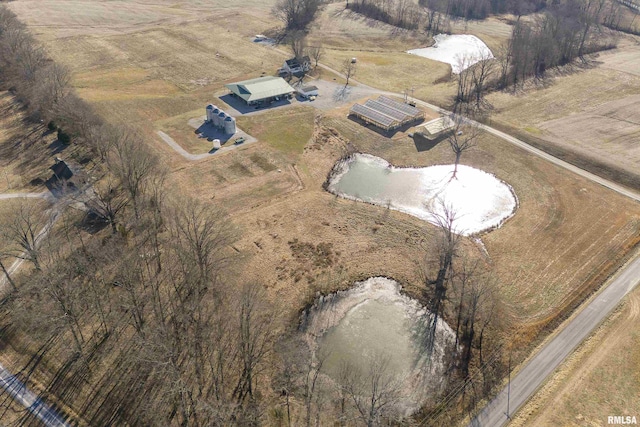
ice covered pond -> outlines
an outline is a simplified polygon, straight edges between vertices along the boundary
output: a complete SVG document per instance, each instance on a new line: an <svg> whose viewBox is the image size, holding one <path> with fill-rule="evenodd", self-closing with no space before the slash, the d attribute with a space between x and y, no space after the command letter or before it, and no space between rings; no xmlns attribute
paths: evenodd
<svg viewBox="0 0 640 427"><path fill-rule="evenodd" d="M494 58L493 54L486 44L476 36L470 35L451 35L439 34L434 37L435 43L432 47L408 50L407 53L450 64L454 74L458 74L467 68L480 61L480 60Z"/></svg>
<svg viewBox="0 0 640 427"><path fill-rule="evenodd" d="M326 356L322 371L334 380L340 382L345 369L366 377L370 374L372 367L379 366L381 361L385 361L383 374L394 381L400 397L396 411L405 416L417 410L425 400L441 391L443 373L445 369L445 355L452 351L454 343L454 333L445 322L438 320L432 357L429 361L424 350L429 321L428 312L415 300L401 294L398 282L382 277L374 277L362 282L358 282L351 289L322 297L306 312L302 322L302 329L311 340L316 354Z"/></svg>
<svg viewBox="0 0 640 427"><path fill-rule="evenodd" d="M403 168L393 167L383 159L367 154L356 154L338 162L330 175L327 190L342 197L384 206L410 214L435 224L445 215L445 209L455 213L453 226L457 234L469 235L500 226L503 222L514 214L517 206L517 200L510 186L488 173L465 165L458 165L457 177L453 178L454 165L441 165L422 168Z"/></svg>

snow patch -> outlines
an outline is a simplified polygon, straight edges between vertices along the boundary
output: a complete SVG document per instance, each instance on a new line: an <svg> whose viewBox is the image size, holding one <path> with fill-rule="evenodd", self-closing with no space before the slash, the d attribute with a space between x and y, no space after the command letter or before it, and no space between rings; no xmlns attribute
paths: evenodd
<svg viewBox="0 0 640 427"><path fill-rule="evenodd" d="M432 47L408 50L407 53L450 64L454 74L459 74L467 68L484 59L490 59L494 57L491 51L485 43L477 37L472 35L451 35L439 34L434 37L435 43Z"/></svg>

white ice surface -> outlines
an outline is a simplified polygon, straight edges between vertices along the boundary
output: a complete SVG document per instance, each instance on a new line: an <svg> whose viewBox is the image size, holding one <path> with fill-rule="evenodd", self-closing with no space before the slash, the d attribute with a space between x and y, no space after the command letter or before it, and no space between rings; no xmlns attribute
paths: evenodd
<svg viewBox="0 0 640 427"><path fill-rule="evenodd" d="M441 62L451 64L453 73L457 74L481 60L494 58L493 54L486 44L476 36L470 35L451 35L439 34L434 37L436 43L431 47L408 50L407 53L420 56Z"/></svg>

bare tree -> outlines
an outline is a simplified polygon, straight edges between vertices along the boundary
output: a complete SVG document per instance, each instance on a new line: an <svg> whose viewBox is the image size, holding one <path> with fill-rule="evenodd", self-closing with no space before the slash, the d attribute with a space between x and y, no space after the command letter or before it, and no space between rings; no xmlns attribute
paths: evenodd
<svg viewBox="0 0 640 427"><path fill-rule="evenodd" d="M15 283L8 270L4 264L3 259L5 255L4 254L0 254L0 269L4 274L14 291L18 289Z"/></svg>
<svg viewBox="0 0 640 427"><path fill-rule="evenodd" d="M344 382L341 386L351 399L360 418L367 427L372 427L381 424L384 417L395 413L395 406L401 397L401 383L399 379L395 378L389 370L390 357L375 357L370 363L368 369L364 370L357 366L346 364L340 369L344 372L340 375Z"/></svg>
<svg viewBox="0 0 640 427"><path fill-rule="evenodd" d="M310 23L313 22L323 3L323 0L279 0L273 8L272 13L283 22L286 31L297 30L306 30Z"/></svg>
<svg viewBox="0 0 640 427"><path fill-rule="evenodd" d="M346 80L345 87L345 89L348 85L351 78L355 77L357 69L357 65L355 61L351 58L347 58L343 63L342 70L341 70Z"/></svg>
<svg viewBox="0 0 640 427"><path fill-rule="evenodd" d="M483 105L484 95L487 90L487 83L493 76L495 69L495 60L487 53L481 56L479 61L471 67L471 78L473 85L472 93L475 100L475 105L476 109L480 109Z"/></svg>
<svg viewBox="0 0 640 427"><path fill-rule="evenodd" d="M111 225L113 235L117 232L117 226L122 212L130 204L130 199L123 188L121 183L116 180L113 176L109 175L101 182L95 184L92 189L93 197L86 203L90 213L96 215Z"/></svg>
<svg viewBox="0 0 640 427"><path fill-rule="evenodd" d="M324 54L324 50L322 46L323 45L316 45L314 46L310 46L307 50L310 56L314 61L314 68L317 68L319 61L323 58Z"/></svg>
<svg viewBox="0 0 640 427"><path fill-rule="evenodd" d="M428 302L427 306L430 314L426 332L424 345L430 358L434 348L438 321L443 316L448 292L453 275L454 262L458 255L458 248L460 240L460 230L455 229L456 213L452 207L440 200L433 200L434 205L429 207L431 219L435 224L437 228L426 249L427 255L425 259L423 271L424 290Z"/></svg>
<svg viewBox="0 0 640 427"><path fill-rule="evenodd" d="M307 44L306 33L301 30L296 30L288 33L286 39L293 54L296 59L300 59L304 57L306 53L307 48Z"/></svg>
<svg viewBox="0 0 640 427"><path fill-rule="evenodd" d="M158 159L144 144L141 137L133 131L124 129L115 140L113 153L115 154L111 160L111 170L115 172L126 191L128 192L133 206L135 216L138 220L140 216L139 210L140 198L150 177L154 172L158 164Z"/></svg>
<svg viewBox="0 0 640 427"><path fill-rule="evenodd" d="M43 215L39 210L36 205L21 204L10 222L0 230L0 234L5 241L9 242L13 245L1 255L22 259L31 262L37 270L42 270L41 255L39 248L39 242L47 225Z"/></svg>
<svg viewBox="0 0 640 427"><path fill-rule="evenodd" d="M257 378L261 371L260 366L269 352L273 341L274 325L273 313L266 305L263 286L255 285L245 285L241 293L238 307L239 323L239 353L241 364L240 374L235 388L232 395L240 405L247 398L254 399L254 389Z"/></svg>
<svg viewBox="0 0 640 427"><path fill-rule="evenodd" d="M451 149L455 155L455 164L452 179L456 178L458 167L462 154L476 146L479 138L481 136L482 132L478 125L459 115L456 115L450 119L454 121L454 127L449 132L447 139Z"/></svg>

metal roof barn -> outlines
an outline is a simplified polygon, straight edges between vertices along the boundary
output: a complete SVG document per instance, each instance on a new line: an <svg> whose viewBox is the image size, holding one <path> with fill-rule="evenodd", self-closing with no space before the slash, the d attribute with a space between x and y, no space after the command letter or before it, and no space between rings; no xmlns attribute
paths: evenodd
<svg viewBox="0 0 640 427"><path fill-rule="evenodd" d="M424 112L419 109L383 96L381 96L376 100L367 100L364 105L358 104L353 105L349 114L355 116L365 122L376 126L387 131L399 128L410 123L423 120L425 116Z"/></svg>
<svg viewBox="0 0 640 427"><path fill-rule="evenodd" d="M289 95L295 92L295 89L288 84L285 80L279 77L269 76L262 77L238 82L225 85L233 94L242 99L248 104L252 104L278 97Z"/></svg>

